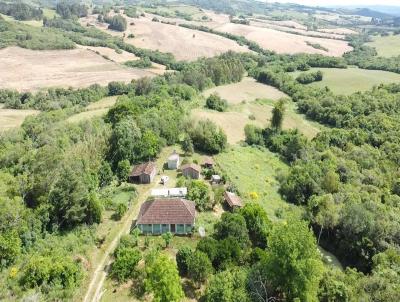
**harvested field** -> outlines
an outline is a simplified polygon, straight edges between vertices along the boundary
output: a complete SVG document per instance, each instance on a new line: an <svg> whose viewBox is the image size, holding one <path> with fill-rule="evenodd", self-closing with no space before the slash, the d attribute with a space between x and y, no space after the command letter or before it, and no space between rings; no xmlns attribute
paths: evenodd
<svg viewBox="0 0 400 302"><path fill-rule="evenodd" d="M19 91L35 91L47 87L85 87L96 83L105 85L111 81L122 81L126 82L146 76L154 76L155 72L146 70L127 68L113 62L106 60L92 51L84 49L48 51L35 51L14 47L4 49L0 50L0 88L4 88L15 89Z"/></svg>
<svg viewBox="0 0 400 302"><path fill-rule="evenodd" d="M84 46L78 45L78 48L92 51L101 56L104 56L117 63L123 63L127 61L133 60L137 60L140 58L129 52L124 51L123 50L121 54L119 54L113 49L105 47L98 47Z"/></svg>
<svg viewBox="0 0 400 302"><path fill-rule="evenodd" d="M321 28L317 31L328 33L332 33L334 34L345 35L358 34L358 32L351 29L345 28Z"/></svg>
<svg viewBox="0 0 400 302"><path fill-rule="evenodd" d="M0 104L0 132L3 131L13 128L21 126L26 117L31 115L35 115L39 113L39 111L33 110L24 110L8 109L4 109L2 108L2 104Z"/></svg>
<svg viewBox="0 0 400 302"><path fill-rule="evenodd" d="M310 37L288 33L267 28L229 23L216 28L217 30L243 36L257 43L262 47L269 50L275 51L278 53L286 53L290 54L299 53L316 53L333 56L342 56L343 53L353 50L346 41L342 41L330 39ZM319 44L329 50L328 52L318 49L316 49L311 46L307 45L307 41L315 44Z"/></svg>
<svg viewBox="0 0 400 302"><path fill-rule="evenodd" d="M284 97L287 97L287 95L275 88L258 82L254 79L249 77L245 77L241 82L217 87L206 90L203 95L206 97L213 93L218 93L222 98L227 100L231 104L237 104L243 101L252 101L258 98L265 98L273 100L277 100Z"/></svg>
<svg viewBox="0 0 400 302"><path fill-rule="evenodd" d="M230 50L238 52L245 52L249 51L247 47L241 46L234 41L223 37L207 33L171 25L154 22L147 18L141 18L139 19L134 19L135 26L129 26L128 31L135 35L135 39L127 39L126 41L138 47L172 53L179 60L194 60L200 57L212 57Z"/></svg>
<svg viewBox="0 0 400 302"><path fill-rule="evenodd" d="M192 116L195 120L204 119L210 119L223 129L227 135L228 141L231 144L235 144L245 139L244 127L248 124L252 124L261 127L266 127L270 122L271 117L272 117L273 101L258 101L230 107L232 111L226 112L220 112L204 109L196 109L192 111ZM305 119L303 115L296 113L294 104L291 103L287 105L287 113L284 120L283 127L285 129L293 129L297 128L302 133L310 139L316 136L322 127L312 122Z"/></svg>

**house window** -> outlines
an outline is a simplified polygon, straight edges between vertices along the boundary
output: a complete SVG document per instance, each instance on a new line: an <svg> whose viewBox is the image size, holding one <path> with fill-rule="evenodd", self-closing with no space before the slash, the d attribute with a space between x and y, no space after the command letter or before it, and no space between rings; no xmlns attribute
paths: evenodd
<svg viewBox="0 0 400 302"><path fill-rule="evenodd" d="M160 234L161 232L161 225L159 224L154 224L153 227L153 233L156 234Z"/></svg>
<svg viewBox="0 0 400 302"><path fill-rule="evenodd" d="M150 224L144 224L146 225L142 225L142 229L143 233L151 233L152 231L152 225Z"/></svg>
<svg viewBox="0 0 400 302"><path fill-rule="evenodd" d="M184 224L177 224L176 233L181 234L185 233L184 226Z"/></svg>
<svg viewBox="0 0 400 302"><path fill-rule="evenodd" d="M166 233L170 231L169 229L169 225L167 224L162 224L162 228L161 231L162 233Z"/></svg>
<svg viewBox="0 0 400 302"><path fill-rule="evenodd" d="M186 233L191 233L193 228L192 225L188 224L186 224L185 229Z"/></svg>

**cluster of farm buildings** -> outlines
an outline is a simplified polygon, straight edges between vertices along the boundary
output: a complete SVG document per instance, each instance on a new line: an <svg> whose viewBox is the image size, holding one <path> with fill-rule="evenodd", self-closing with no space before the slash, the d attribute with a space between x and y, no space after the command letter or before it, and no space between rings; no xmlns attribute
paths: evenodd
<svg viewBox="0 0 400 302"><path fill-rule="evenodd" d="M144 234L151 234L155 235L169 232L181 235L190 234L194 231L196 220L196 209L195 202L186 199L188 191L186 187L178 188L168 188L165 187L152 190L150 199L143 203L136 221L136 227ZM185 178L197 180L201 178L202 168L212 169L214 165L213 159L205 156L202 166L193 163L181 165L180 155L174 151L169 157L166 163L167 168L171 170L179 170ZM155 162L150 161L133 167L133 169L129 177L129 182L140 184L149 184L153 182L158 171ZM231 210L242 206L242 202L239 196L229 191L225 191L224 198L226 204ZM221 181L220 175L212 175L210 183L217 184Z"/></svg>

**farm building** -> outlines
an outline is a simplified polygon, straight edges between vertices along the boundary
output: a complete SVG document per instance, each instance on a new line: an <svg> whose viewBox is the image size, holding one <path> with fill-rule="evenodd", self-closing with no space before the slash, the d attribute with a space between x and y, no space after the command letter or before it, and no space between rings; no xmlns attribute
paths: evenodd
<svg viewBox="0 0 400 302"><path fill-rule="evenodd" d="M181 187L183 188L169 188L153 189L151 192L151 196L154 197L185 197L187 194L187 188L185 187Z"/></svg>
<svg viewBox="0 0 400 302"><path fill-rule="evenodd" d="M180 157L179 155L175 150L169 157L167 161L167 163L168 169L169 169L173 170L178 168L180 163Z"/></svg>
<svg viewBox="0 0 400 302"><path fill-rule="evenodd" d="M148 163L143 163L134 167L129 178L129 182L134 183L148 184L152 182L156 174L156 166L154 162L146 162Z"/></svg>
<svg viewBox="0 0 400 302"><path fill-rule="evenodd" d="M201 167L196 164L186 164L181 167L182 174L187 178L196 179L200 179Z"/></svg>
<svg viewBox="0 0 400 302"><path fill-rule="evenodd" d="M203 165L205 168L209 168L210 169L214 167L214 159L213 161L212 157L206 156L208 157L205 157L203 161Z"/></svg>
<svg viewBox="0 0 400 302"><path fill-rule="evenodd" d="M211 178L211 183L214 184L220 184L222 179L221 180L221 176L217 175L212 175Z"/></svg>
<svg viewBox="0 0 400 302"><path fill-rule="evenodd" d="M239 196L238 196L234 193L226 191L224 194L224 198L226 203L227 203L230 208L234 209L243 206L242 202Z"/></svg>
<svg viewBox="0 0 400 302"><path fill-rule="evenodd" d="M196 212L195 207L195 203L182 198L163 198L147 201L142 205L135 225L145 234L155 234L153 235L169 232L176 234L187 234L192 232L195 225Z"/></svg>

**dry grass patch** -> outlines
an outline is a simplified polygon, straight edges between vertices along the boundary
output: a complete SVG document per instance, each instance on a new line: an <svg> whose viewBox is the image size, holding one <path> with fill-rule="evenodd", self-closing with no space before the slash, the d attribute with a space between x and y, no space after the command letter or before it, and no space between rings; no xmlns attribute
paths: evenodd
<svg viewBox="0 0 400 302"><path fill-rule="evenodd" d="M1 103L0 106L0 132L3 131L13 128L21 126L23 122L27 116L35 115L39 113L39 111L35 110L26 110L6 109L2 109L3 105Z"/></svg>
<svg viewBox="0 0 400 302"><path fill-rule="evenodd" d="M206 97L213 93L218 93L222 98L227 100L231 104L238 104L244 101L252 101L258 98L267 98L273 100L277 100L284 97L288 96L274 87L257 82L254 78L246 77L241 82L212 88L205 91L203 94Z"/></svg>
<svg viewBox="0 0 400 302"><path fill-rule="evenodd" d="M97 102L92 103L90 104L86 107L86 111L81 112L77 114L73 115L66 120L69 122L76 123L89 119L96 117L105 115L108 111L110 107L111 107L115 104L117 100L117 96L112 96L114 97L107 97Z"/></svg>
<svg viewBox="0 0 400 302"><path fill-rule="evenodd" d="M344 53L353 50L346 41L312 37L308 37L300 35L288 33L267 28L229 23L216 28L217 30L243 36L257 43L262 47L269 50L275 51L278 53L286 53L290 54L299 53L314 53L335 56L342 56ZM328 49L329 51L327 52L323 50L313 48L305 43L308 41L314 44L319 44Z"/></svg>
<svg viewBox="0 0 400 302"><path fill-rule="evenodd" d="M84 46L78 45L78 48L92 51L99 55L104 56L117 63L123 63L130 60L138 60L139 58L133 54L128 52L124 51L121 50L122 53L118 53L113 49L105 47L98 47Z"/></svg>
<svg viewBox="0 0 400 302"><path fill-rule="evenodd" d="M14 47L11 47L0 50L0 88L4 88L15 89L21 91L35 91L47 87L86 87L95 83L105 85L112 81L118 81L129 82L133 79L137 79L146 76L154 76L156 73L146 70L127 68L113 62L106 60L92 51L85 49L40 51L35 51Z"/></svg>

